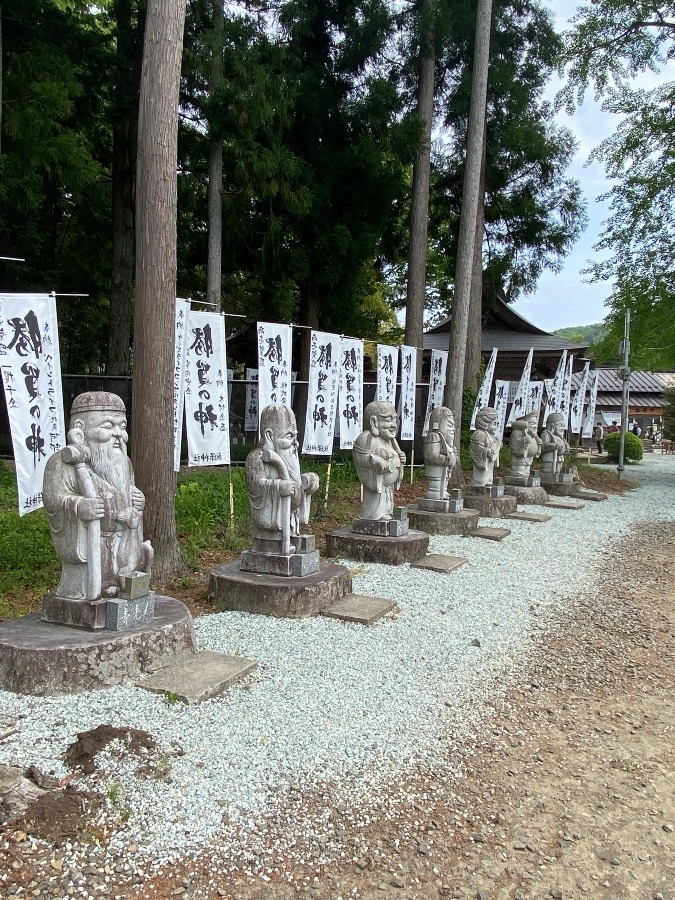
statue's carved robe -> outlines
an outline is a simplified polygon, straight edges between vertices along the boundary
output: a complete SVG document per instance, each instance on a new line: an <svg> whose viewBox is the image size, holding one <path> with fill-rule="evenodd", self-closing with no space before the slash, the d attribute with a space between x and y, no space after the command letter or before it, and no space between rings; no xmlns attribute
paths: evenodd
<svg viewBox="0 0 675 900"><path fill-rule="evenodd" d="M439 500L448 499L447 485L449 477L456 463L456 455L454 447L449 446L443 434L438 429L430 429L425 439L424 448L425 470L428 488L424 498Z"/></svg>
<svg viewBox="0 0 675 900"><path fill-rule="evenodd" d="M43 502L48 518L54 547L62 563L62 573L55 595L73 599L86 599L87 553L87 539L89 523L83 523L77 514L79 503L85 499L78 483L76 466L64 462L60 451L48 460L44 473ZM101 542L101 596L119 587L119 576L134 571L149 572L152 556L150 545L142 541L142 515L131 503L130 491L122 492L89 469L89 474L97 495L104 503L104 517L100 520ZM132 463L128 460L130 486L134 484Z"/></svg>
<svg viewBox="0 0 675 900"><path fill-rule="evenodd" d="M394 443L374 435L369 431L364 431L355 441L353 447L353 458L359 479L363 487L363 499L358 518L370 520L388 520L393 517L394 499L394 491L399 488L403 477L404 467ZM384 466L378 463L383 460Z"/></svg>
<svg viewBox="0 0 675 900"><path fill-rule="evenodd" d="M541 448L541 443L537 438L532 436L526 429L518 428L514 426L509 440L509 444L511 451L511 475L515 477L529 477L532 463L535 457L539 456Z"/></svg>
<svg viewBox="0 0 675 900"><path fill-rule="evenodd" d="M570 447L566 440L558 436L548 428L544 428L541 433L541 439L542 443L541 452L542 468L544 472L552 474L558 474L561 472L566 454L569 453Z"/></svg>
<svg viewBox="0 0 675 900"><path fill-rule="evenodd" d="M306 524L305 511L305 491L301 482L297 482L290 474L282 473L278 465L263 461L264 448L258 447L248 454L245 466L247 487L256 539L280 541L283 527L282 518L282 499L279 493L279 480L293 481L294 485L293 492L290 496L290 535L297 536L300 532L300 524Z"/></svg>
<svg viewBox="0 0 675 900"><path fill-rule="evenodd" d="M482 429L476 429L471 436L470 445L471 456L474 464L471 484L475 486L486 486L492 484L494 467L501 444L499 438Z"/></svg>

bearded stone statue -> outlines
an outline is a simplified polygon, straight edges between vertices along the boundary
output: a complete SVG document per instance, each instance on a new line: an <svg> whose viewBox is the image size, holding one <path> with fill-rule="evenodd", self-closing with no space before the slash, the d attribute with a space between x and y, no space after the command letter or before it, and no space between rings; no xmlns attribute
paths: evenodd
<svg viewBox="0 0 675 900"><path fill-rule="evenodd" d="M61 578L53 596L70 600L93 600L117 597L121 590L122 578L138 571L150 575L153 551L150 541L143 541L142 522L145 497L135 485L132 466L127 454L127 421L124 403L117 395L102 391L79 394L73 402L66 447L52 456L45 467L43 497L54 546L62 565Z"/></svg>

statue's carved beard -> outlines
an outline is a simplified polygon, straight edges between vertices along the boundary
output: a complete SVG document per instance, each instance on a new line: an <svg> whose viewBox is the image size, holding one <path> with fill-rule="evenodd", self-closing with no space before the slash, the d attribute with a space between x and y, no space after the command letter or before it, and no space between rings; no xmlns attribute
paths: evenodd
<svg viewBox="0 0 675 900"><path fill-rule="evenodd" d="M282 449L277 451L286 466L290 478L298 484L301 482L301 476L299 456L296 450L292 448Z"/></svg>
<svg viewBox="0 0 675 900"><path fill-rule="evenodd" d="M90 447L91 453L90 464L93 472L122 492L128 492L131 486L125 444L120 448L114 448L112 440L102 444L98 443Z"/></svg>

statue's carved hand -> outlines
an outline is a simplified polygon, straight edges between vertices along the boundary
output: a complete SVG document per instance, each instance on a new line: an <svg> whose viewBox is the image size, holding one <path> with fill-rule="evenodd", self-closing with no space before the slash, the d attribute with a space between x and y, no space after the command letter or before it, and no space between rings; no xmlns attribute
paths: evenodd
<svg viewBox="0 0 675 900"><path fill-rule="evenodd" d="M391 466L390 461L386 460L379 456L376 455L372 457L373 463L373 468L375 472L380 473L391 471Z"/></svg>
<svg viewBox="0 0 675 900"><path fill-rule="evenodd" d="M97 497L95 498L84 498L80 500L77 509L78 518L85 522L89 522L103 518L105 512L103 500Z"/></svg>
<svg viewBox="0 0 675 900"><path fill-rule="evenodd" d="M142 511L144 510L145 502L145 498L141 491L137 487L132 487L131 492L131 501L133 506L135 510Z"/></svg>
<svg viewBox="0 0 675 900"><path fill-rule="evenodd" d="M303 490L311 494L316 492L319 487L319 479L316 473L309 472L302 475L301 477Z"/></svg>
<svg viewBox="0 0 675 900"><path fill-rule="evenodd" d="M281 497L293 496L297 487L296 483L291 480L279 480L278 487L279 493Z"/></svg>
<svg viewBox="0 0 675 900"><path fill-rule="evenodd" d="M405 465L406 460L406 456L404 452L400 450L398 454L401 465Z"/></svg>

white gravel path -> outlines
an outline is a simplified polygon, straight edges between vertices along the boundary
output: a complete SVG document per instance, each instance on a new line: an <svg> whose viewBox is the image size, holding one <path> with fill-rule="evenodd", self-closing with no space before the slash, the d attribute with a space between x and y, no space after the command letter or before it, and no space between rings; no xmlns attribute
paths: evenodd
<svg viewBox="0 0 675 900"><path fill-rule="evenodd" d="M208 614L195 622L200 647L243 655L260 661L257 674L222 697L190 708L134 687L121 687L62 698L28 698L0 692L0 733L18 718L19 733L0 743L0 762L65 774L61 756L78 733L104 723L151 731L171 767L168 781L135 776L139 761L112 747L97 757L103 783L120 785L116 806L128 819L124 831L111 837L112 852L134 842L155 866L199 847L220 835L224 810L237 825L238 839L274 809L275 798L295 789L336 787L350 803L407 770L415 760L447 767L447 740L442 744L446 761L440 760L439 737L450 734L459 744L478 727L487 705L526 651L537 622L536 609L558 603L589 586L595 564L612 550L612 541L638 522L675 519L675 457L653 454L627 473L643 482L640 490L574 511L527 508L552 514L550 523L509 522L512 534L502 543L463 537L432 537L429 552L467 556L470 562L449 576L409 568L367 565L354 568L354 592L395 598L402 612L369 629L322 618L292 621L235 613Z"/></svg>

